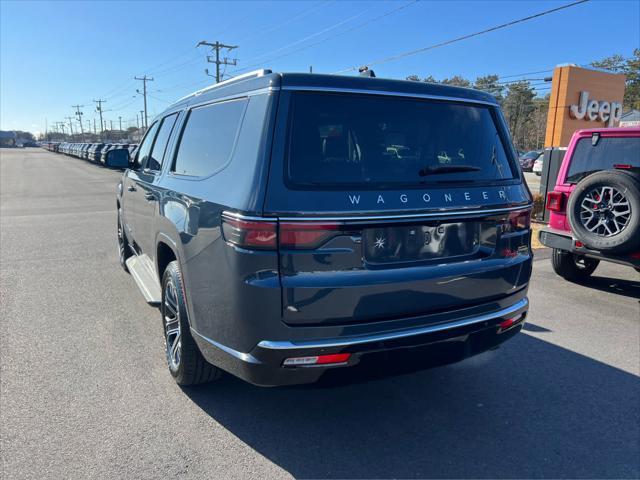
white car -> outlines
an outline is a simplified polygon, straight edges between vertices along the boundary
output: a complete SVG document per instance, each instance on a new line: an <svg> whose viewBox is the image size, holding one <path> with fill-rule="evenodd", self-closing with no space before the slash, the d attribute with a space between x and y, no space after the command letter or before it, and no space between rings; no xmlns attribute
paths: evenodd
<svg viewBox="0 0 640 480"><path fill-rule="evenodd" d="M543 165L543 159L544 155L542 152L535 161L532 168L532 172L536 174L537 176L541 176Z"/></svg>

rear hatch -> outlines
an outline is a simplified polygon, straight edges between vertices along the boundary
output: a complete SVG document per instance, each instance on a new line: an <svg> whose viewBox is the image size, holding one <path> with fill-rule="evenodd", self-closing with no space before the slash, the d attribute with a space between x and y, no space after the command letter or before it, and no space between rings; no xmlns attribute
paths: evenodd
<svg viewBox="0 0 640 480"><path fill-rule="evenodd" d="M530 272L529 194L522 181L498 107L485 103L333 92L285 91L281 96L264 214L277 217L283 321L291 325L335 325L388 320L470 307L500 299L526 286Z"/></svg>

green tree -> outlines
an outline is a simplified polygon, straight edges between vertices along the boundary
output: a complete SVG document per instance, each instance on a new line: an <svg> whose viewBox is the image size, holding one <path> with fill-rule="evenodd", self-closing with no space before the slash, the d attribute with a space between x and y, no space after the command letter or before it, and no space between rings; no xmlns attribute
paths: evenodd
<svg viewBox="0 0 640 480"><path fill-rule="evenodd" d="M448 78L443 79L440 83L447 85L462 87L467 87L468 89L471 85L471 82L469 80L462 77L458 75L455 75L454 77Z"/></svg>
<svg viewBox="0 0 640 480"><path fill-rule="evenodd" d="M473 85L473 88L484 91L491 94L495 96L500 103L502 102L503 98L504 85L500 85L498 82L499 78L498 75L492 74L494 75L488 75L477 78Z"/></svg>
<svg viewBox="0 0 640 480"><path fill-rule="evenodd" d="M405 80L416 81L420 81L430 83L440 83L440 82L430 75L421 79L418 75L414 74L407 76Z"/></svg>
<svg viewBox="0 0 640 480"><path fill-rule="evenodd" d="M621 55L617 54L591 63L591 66L616 73L623 73L626 77L626 86L623 104L626 109L640 109L640 48L634 49L632 57L626 59Z"/></svg>
<svg viewBox="0 0 640 480"><path fill-rule="evenodd" d="M509 127L514 142L517 148L525 149L529 146L527 141L530 118L535 109L534 100L536 96L534 90L527 81L522 81L510 84L507 88L507 92L502 105L503 111Z"/></svg>

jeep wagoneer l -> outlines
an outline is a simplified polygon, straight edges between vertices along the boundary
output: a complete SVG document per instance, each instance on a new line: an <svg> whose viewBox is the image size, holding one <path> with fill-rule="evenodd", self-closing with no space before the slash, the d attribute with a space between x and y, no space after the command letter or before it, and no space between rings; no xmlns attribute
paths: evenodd
<svg viewBox="0 0 640 480"><path fill-rule="evenodd" d="M181 386L215 380L224 370L255 384L266 386L309 383L336 372L358 372L374 364L412 368L456 361L494 347L521 330L528 307L527 290L531 272L530 227L531 196L525 184L500 110L493 96L474 90L415 82L312 74L282 74L261 70L206 88L176 102L152 122L117 190L119 257L149 303L160 305L169 370Z"/></svg>

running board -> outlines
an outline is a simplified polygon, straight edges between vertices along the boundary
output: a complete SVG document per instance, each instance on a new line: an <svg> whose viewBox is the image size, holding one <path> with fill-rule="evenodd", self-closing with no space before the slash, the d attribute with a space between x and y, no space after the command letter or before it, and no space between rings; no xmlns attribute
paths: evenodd
<svg viewBox="0 0 640 480"><path fill-rule="evenodd" d="M147 255L138 256L134 255L126 260L126 264L128 269L142 294L147 302L152 305L159 305L161 301L161 288L154 270L153 264Z"/></svg>

